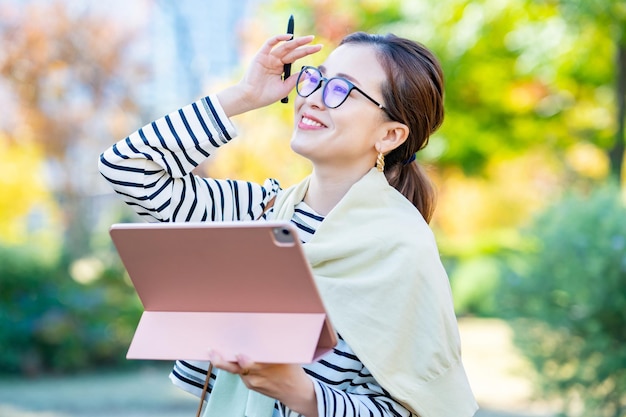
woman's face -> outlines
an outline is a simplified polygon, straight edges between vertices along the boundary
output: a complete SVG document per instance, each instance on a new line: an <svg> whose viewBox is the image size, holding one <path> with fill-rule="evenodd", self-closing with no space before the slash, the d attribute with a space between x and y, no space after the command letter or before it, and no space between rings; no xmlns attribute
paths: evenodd
<svg viewBox="0 0 626 417"><path fill-rule="evenodd" d="M375 146L376 141L385 134L386 113L357 91L353 89L345 101L337 108L327 108L322 99L322 87L307 97L296 96L295 105L295 123L291 146L295 152L309 159L317 168L346 169L358 169L365 172L374 166L377 153ZM337 76L346 78L375 100L384 105L382 98L381 87L386 79L386 74L377 59L375 51L370 45L346 44L339 47L331 53L325 63L319 67L324 78L329 78Z"/></svg>

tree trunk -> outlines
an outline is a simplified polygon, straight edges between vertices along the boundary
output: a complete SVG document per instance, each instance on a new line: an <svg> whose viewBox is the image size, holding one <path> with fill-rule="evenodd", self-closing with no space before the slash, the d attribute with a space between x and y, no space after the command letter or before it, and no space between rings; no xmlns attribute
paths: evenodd
<svg viewBox="0 0 626 417"><path fill-rule="evenodd" d="M617 48L616 83L617 127L614 146L609 151L610 164L612 177L617 180L618 183L622 183L623 176L622 172L623 168L625 149L625 134L626 112L626 41L618 42Z"/></svg>

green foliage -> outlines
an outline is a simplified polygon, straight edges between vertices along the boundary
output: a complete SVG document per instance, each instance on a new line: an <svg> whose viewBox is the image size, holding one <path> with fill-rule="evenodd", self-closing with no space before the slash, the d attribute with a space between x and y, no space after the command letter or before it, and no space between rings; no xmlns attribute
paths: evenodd
<svg viewBox="0 0 626 417"><path fill-rule="evenodd" d="M626 3L622 0L558 0L565 17L576 22L585 21L591 21L606 30L611 32L613 37L617 40L622 39L626 32Z"/></svg>
<svg viewBox="0 0 626 417"><path fill-rule="evenodd" d="M123 279L123 270L114 261L98 270L98 275L92 283L81 284L71 278L68 269L69 265L61 261L45 262L34 247L0 247L0 353L0 373L18 373L30 375L48 371L63 372L82 370L99 366L125 363L125 353L139 316L141 306L132 289Z"/></svg>
<svg viewBox="0 0 626 417"><path fill-rule="evenodd" d="M451 270L450 278L452 291L454 299L454 304L457 315L472 315L484 317L492 317L496 315L495 306L495 297L494 293L499 283L499 270L496 262L488 257L484 256L472 259L464 260Z"/></svg>
<svg viewBox="0 0 626 417"><path fill-rule="evenodd" d="M336 44L349 33L357 30L366 31L374 31L382 24L399 21L403 18L402 9L404 5L401 0L345 0L337 1L303 0L296 2L285 0L275 0L267 5L267 13L264 20L271 19L273 27L283 27L289 14L294 14L296 31L299 34L312 34Z"/></svg>
<svg viewBox="0 0 626 417"><path fill-rule="evenodd" d="M615 33L604 23L611 22L610 28L624 28L624 3L610 0L515 0L504 2L497 0L428 0L420 2L407 2L370 0L361 2L351 0L290 2L283 0L271 1L263 18L270 34L282 27L289 12L296 15L298 34L314 33L328 50L350 31L361 30L381 33L392 32L422 42L436 53L443 66L446 82L446 120L424 151L422 160L432 161L442 170L461 168L469 176L486 176L492 164L523 154L544 151L561 157L582 141L608 152L615 141ZM570 169L568 158L559 158L562 172Z"/></svg>
<svg viewBox="0 0 626 417"><path fill-rule="evenodd" d="M505 2L498 0L433 0L420 2L404 2L402 18L376 27L379 32L390 31L422 42L436 53L443 66L446 82L446 119L424 154L443 169L460 167L470 175L482 176L492 162L547 146L550 152L560 155L581 139L607 150L614 141L615 124L614 105L615 67L614 36L592 17L574 21L563 15L558 1L514 0ZM623 9L623 2L606 1L616 12Z"/></svg>
<svg viewBox="0 0 626 417"><path fill-rule="evenodd" d="M526 250L510 254L499 299L502 311L513 319L516 343L536 368L544 393L564 399L564 411L572 413L578 398L584 404L584 412L580 415L598 417L618 417L626 414L626 273L626 210L617 189L606 186L585 195L571 195L544 212L527 231L530 244Z"/></svg>

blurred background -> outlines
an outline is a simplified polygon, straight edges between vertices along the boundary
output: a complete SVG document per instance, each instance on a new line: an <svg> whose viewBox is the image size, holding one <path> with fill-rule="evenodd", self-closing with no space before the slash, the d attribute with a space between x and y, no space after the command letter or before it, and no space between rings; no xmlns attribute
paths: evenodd
<svg viewBox="0 0 626 417"><path fill-rule="evenodd" d="M427 168L439 191L438 207L432 225L449 275L460 325L467 372L482 409L479 416L626 416L626 209L624 203L624 165L626 93L626 0L180 0L88 1L0 0L0 416L28 417L192 415L197 402L171 387L167 378L169 364L126 360L124 356L142 309L109 238L108 227L118 221L140 221L112 193L97 171L98 156L104 149L148 122L239 79L252 55L268 36L285 31L288 15L295 14L296 35L315 34L325 51L303 63L319 64L344 35L357 30L406 36L427 45L440 58L446 77L446 121L417 159ZM241 137L197 169L200 174L261 182L271 176L287 187L308 173L308 163L289 150L293 106L277 104L234 119Z"/></svg>

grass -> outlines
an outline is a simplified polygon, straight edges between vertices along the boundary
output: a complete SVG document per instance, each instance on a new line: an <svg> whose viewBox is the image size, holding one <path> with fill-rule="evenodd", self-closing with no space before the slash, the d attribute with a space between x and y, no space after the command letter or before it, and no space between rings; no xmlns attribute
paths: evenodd
<svg viewBox="0 0 626 417"><path fill-rule="evenodd" d="M137 370L103 372L69 376L51 376L34 379L14 378L0 378L0 417L108 417L112 416L135 417L195 417L199 399L171 385L168 376L172 363L147 362ZM548 417L553 415L545 404L537 403L530 399L530 383L513 371L524 363L512 347L510 329L500 320L466 319L460 321L460 326L466 370L481 409L475 417Z"/></svg>
<svg viewBox="0 0 626 417"><path fill-rule="evenodd" d="M58 377L46 377L35 379L0 378L0 417L68 417L93 416L158 417L162 416L175 417L186 417L195 416L198 404L197 398L173 386L168 379L169 367L163 366L142 368L138 371L117 372Z"/></svg>

